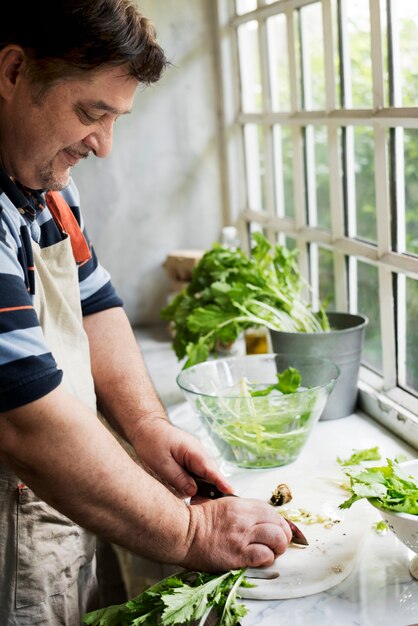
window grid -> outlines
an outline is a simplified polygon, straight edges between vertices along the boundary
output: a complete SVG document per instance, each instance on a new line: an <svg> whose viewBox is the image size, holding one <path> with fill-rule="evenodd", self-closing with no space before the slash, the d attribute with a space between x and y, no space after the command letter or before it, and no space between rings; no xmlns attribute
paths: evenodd
<svg viewBox="0 0 418 626"><path fill-rule="evenodd" d="M347 108L351 101L350 60L350 44L344 18L347 0L280 0L268 4L259 0L257 8L246 14L236 15L234 0L218 0L218 14L227 17L220 25L220 36L235 42L221 50L221 66L224 82L235 83L235 89L229 86L224 107L236 113L233 119L224 118L226 142L236 147L225 152L230 157L244 151L244 142L237 144L235 131L251 123L264 130L264 206L261 211L251 205L230 164L228 169L229 222L239 224L242 232L251 232L252 226L264 229L271 241L293 240L298 250L301 271L316 290L320 282L318 264L319 250L332 253L336 282L334 289L336 309L355 311L357 304L357 260L377 268L382 346L382 376L362 368L361 388L367 410L386 424L403 414L411 432L406 439L418 445L418 383L412 394L398 386L405 380L406 320L405 278L418 278L418 257L405 252L404 129L418 129L418 108L400 106L402 99L395 71L399 64L395 38L397 25L391 22L392 0L369 0L365 8L369 12L373 107L369 109ZM360 126L373 132L375 201L377 241L372 243L356 237L356 202L354 132ZM258 112L243 112L239 98L239 73L228 56L234 48L237 55L236 31L239 26L250 20L258 20L262 92L262 110ZM325 84L325 110L303 109L310 103L304 90L307 65L300 11L310 4L319 4L322 11L323 44ZM285 15L287 26L288 71L290 86L290 111L272 111L267 19L278 14ZM314 131L316 126L326 130L329 167L329 190L331 210L331 226L329 230L318 228L316 216ZM283 127L290 130L293 146L293 193L294 219L286 215L283 206L283 178L276 178L282 159L275 147ZM386 401L392 407L380 415ZM397 431L401 428L398 423L389 425ZM383 23L382 12L387 14L387 24ZM382 50L387 37L387 51ZM337 55L341 60L338 66L335 61ZM389 74L385 84L385 68Z"/></svg>

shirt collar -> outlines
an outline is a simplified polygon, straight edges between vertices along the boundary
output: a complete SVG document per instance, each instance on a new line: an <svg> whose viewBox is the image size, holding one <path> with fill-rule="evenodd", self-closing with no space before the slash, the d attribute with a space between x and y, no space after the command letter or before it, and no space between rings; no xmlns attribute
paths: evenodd
<svg viewBox="0 0 418 626"><path fill-rule="evenodd" d="M43 190L31 190L26 188L14 179L10 178L3 168L0 167L0 188L7 196L20 213L25 215L31 221L35 219L37 213L45 208L45 200Z"/></svg>

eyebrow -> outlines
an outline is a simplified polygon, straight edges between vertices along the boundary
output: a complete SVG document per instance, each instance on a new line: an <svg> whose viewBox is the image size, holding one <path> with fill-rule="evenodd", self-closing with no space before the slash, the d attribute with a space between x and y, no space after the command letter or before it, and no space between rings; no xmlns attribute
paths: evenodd
<svg viewBox="0 0 418 626"><path fill-rule="evenodd" d="M79 106L82 106L96 109L119 115L127 114L131 113L131 110L122 111L110 105L104 101L100 100L94 101L88 100L80 103L79 102Z"/></svg>

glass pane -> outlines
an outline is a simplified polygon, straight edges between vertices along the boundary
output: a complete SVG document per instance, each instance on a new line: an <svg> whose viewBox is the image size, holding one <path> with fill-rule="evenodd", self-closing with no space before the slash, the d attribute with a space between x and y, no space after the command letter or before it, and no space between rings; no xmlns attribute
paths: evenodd
<svg viewBox="0 0 418 626"><path fill-rule="evenodd" d="M293 34L295 51L296 65L295 69L295 73L297 96L297 105L300 109L302 107L301 98L301 68L302 64L301 57L300 34L300 9L294 11L293 16Z"/></svg>
<svg viewBox="0 0 418 626"><path fill-rule="evenodd" d="M289 68L287 44L287 36L286 17L283 13L267 19L267 28L269 60L271 74L270 78L271 86L272 110L276 111L290 109L290 97Z"/></svg>
<svg viewBox="0 0 418 626"><path fill-rule="evenodd" d="M406 356L405 371L406 376L405 381L406 386L417 393L418 391L418 352L417 348L418 344L418 281L410 278L406 278L406 307L405 352Z"/></svg>
<svg viewBox="0 0 418 626"><path fill-rule="evenodd" d="M385 106L391 106L393 103L391 99L390 91L391 87L389 80L389 57L388 34L388 24L387 3L383 2L381 5L380 15L381 23L382 48L383 64L384 95L384 100Z"/></svg>
<svg viewBox="0 0 418 626"><path fill-rule="evenodd" d="M276 212L281 217L285 216L294 218L295 214L293 196L293 146L291 128L287 126L274 125L273 130L273 134L275 182L276 204Z"/></svg>
<svg viewBox="0 0 418 626"><path fill-rule="evenodd" d="M357 261L357 277L358 281L357 304L358 312L366 315L369 319L369 323L366 329L362 361L371 368L380 373L382 372L382 353L380 323L379 295L378 290L378 272L377 268L369 264Z"/></svg>
<svg viewBox="0 0 418 626"><path fill-rule="evenodd" d="M334 59L333 59L335 82L335 87L336 105L337 107L341 105L341 88L340 65L339 58L338 35L338 4L339 0L331 0L331 17L332 21L333 41Z"/></svg>
<svg viewBox="0 0 418 626"><path fill-rule="evenodd" d="M262 127L254 124L247 124L244 128L244 140L247 180L248 207L253 210L261 210L265 209L265 178L264 155L264 132Z"/></svg>
<svg viewBox="0 0 418 626"><path fill-rule="evenodd" d="M252 223L249 223L249 232L251 237L254 233L258 233L259 232L266 236L266 233L262 225L258 223L254 222L250 222Z"/></svg>
<svg viewBox="0 0 418 626"><path fill-rule="evenodd" d="M282 232L278 232L280 233L277 233L276 240L279 245L283 246L288 249L287 250L291 251L296 249L296 241L293 237L289 236Z"/></svg>
<svg viewBox="0 0 418 626"><path fill-rule="evenodd" d="M258 21L252 20L239 26L237 30L238 38L238 45L241 85L241 90L242 108L244 112L260 112L262 109L262 90L259 51L258 28Z"/></svg>
<svg viewBox="0 0 418 626"><path fill-rule="evenodd" d="M247 13L256 9L257 7L257 0L235 0L236 10L236 14L241 15Z"/></svg>
<svg viewBox="0 0 418 626"><path fill-rule="evenodd" d="M356 221L355 236L366 241L377 242L376 211L374 172L374 148L373 129L364 127L354 127L354 157L355 179L356 217Z"/></svg>
<svg viewBox="0 0 418 626"><path fill-rule="evenodd" d="M395 106L417 106L418 88L418 78L417 74L418 60L418 3L410 0L392 0L391 5L393 54L394 64L394 89L395 93L394 102Z"/></svg>
<svg viewBox="0 0 418 626"><path fill-rule="evenodd" d="M284 241L284 242L286 246L289 250L293 250L296 249L296 240L292 237L289 236L285 236Z"/></svg>
<svg viewBox="0 0 418 626"><path fill-rule="evenodd" d="M370 22L369 3L364 0L346 0L344 4L343 25L347 24L346 54L349 61L346 68L345 81L345 107L350 108L371 108L373 103L372 90L371 43L370 34Z"/></svg>
<svg viewBox="0 0 418 626"><path fill-rule="evenodd" d="M330 200L329 175L328 148L328 139L327 128L318 126L314 128L315 144L316 183L317 203L317 212L318 226L329 230L331 227Z"/></svg>
<svg viewBox="0 0 418 626"><path fill-rule="evenodd" d="M306 158L308 182L308 188L309 222L310 226L318 226L325 229L331 229L330 206L329 173L327 145L327 131L326 127L318 126L310 126L306 128L305 139Z"/></svg>
<svg viewBox="0 0 418 626"><path fill-rule="evenodd" d="M418 170L417 166L418 160L418 130L414 129L403 129L404 145L404 180L405 208L403 210L402 201L398 202L399 222L399 226L403 228L404 232L400 233L401 241L404 241L404 246L401 245L401 251L405 250L407 252L418 255ZM402 185L401 180L398 185ZM401 215L404 210L405 215Z"/></svg>
<svg viewBox="0 0 418 626"><path fill-rule="evenodd" d="M303 83L302 88L302 108L309 110L321 110L325 109L325 81L324 58L323 40L322 17L322 10L320 2L303 7L300 11L301 37L300 45L302 53L301 63L302 67L301 71Z"/></svg>
<svg viewBox="0 0 418 626"><path fill-rule="evenodd" d="M328 311L335 311L335 282L333 260L333 255L331 251L318 247L319 293L319 298L320 300Z"/></svg>

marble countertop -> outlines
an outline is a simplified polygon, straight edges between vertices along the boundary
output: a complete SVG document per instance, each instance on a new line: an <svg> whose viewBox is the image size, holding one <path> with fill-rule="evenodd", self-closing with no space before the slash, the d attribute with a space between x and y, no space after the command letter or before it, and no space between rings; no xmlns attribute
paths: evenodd
<svg viewBox="0 0 418 626"><path fill-rule="evenodd" d="M242 621L242 626L276 626L281 623L301 626L418 626L418 581L412 578L408 570L409 561L413 554L391 532L381 535L369 529L353 570L342 582L325 591L304 597L282 600L243 600L250 611ZM336 420L320 421L316 426L299 458L292 465L296 472L305 472L309 476L322 475L335 466L337 457L348 458L353 450L379 446L382 458L403 456L409 458L417 457L417 452L364 414L360 413ZM180 369L172 352L169 338L159 331L153 336L147 329L136 333L147 365L157 390L174 423L204 440L209 452L216 457L216 450L212 447L198 418L189 410L176 386L175 377ZM223 469L233 485L242 486L264 470L244 470L224 464Z"/></svg>
<svg viewBox="0 0 418 626"><path fill-rule="evenodd" d="M412 578L408 570L409 561L413 554L390 531L381 536L370 527L364 529L368 535L361 549L354 569L342 582L323 592L299 598L282 600L244 600L249 612L242 622L242 626L276 626L281 623L297 626L410 626L418 624L418 581ZM307 476L324 475L336 468L336 457L348 458L354 449L363 449L378 445L383 459L404 456L412 459L417 455L414 450L385 430L364 414L354 414L348 417L318 423L300 456L292 465L296 473L305 472ZM204 439L204 431L198 419L190 413L188 406L182 403L169 408L169 413L174 423ZM231 483L239 488L264 474L277 475L278 470L244 470L220 463L224 473L228 475ZM207 450L216 458L216 450L206 441Z"/></svg>

